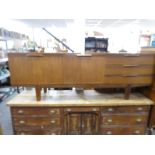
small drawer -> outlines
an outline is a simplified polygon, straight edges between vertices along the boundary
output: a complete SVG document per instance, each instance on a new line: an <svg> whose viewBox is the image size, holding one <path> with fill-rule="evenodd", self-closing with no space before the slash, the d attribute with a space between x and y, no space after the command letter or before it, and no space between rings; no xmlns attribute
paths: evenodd
<svg viewBox="0 0 155 155"><path fill-rule="evenodd" d="M118 107L120 106L114 107L115 106L111 106L109 107L102 107L101 111L103 114L106 113L131 113L144 112L148 112L149 110L149 106L122 106Z"/></svg>
<svg viewBox="0 0 155 155"><path fill-rule="evenodd" d="M57 126L57 127L61 126L61 118L57 118L41 117L15 117L14 119L13 117L14 125L17 126Z"/></svg>
<svg viewBox="0 0 155 155"><path fill-rule="evenodd" d="M86 107L88 108L83 107L81 108L66 108L65 107L64 112L99 112L100 108L99 110L99 107Z"/></svg>
<svg viewBox="0 0 155 155"><path fill-rule="evenodd" d="M51 115L49 116L53 115L51 116L56 115L61 115L61 110L62 112L61 108L57 108L43 107L30 107L22 108L24 107L19 107L17 108L12 108L12 115L17 115L15 116L22 115L29 115L29 116L33 115L37 115L41 116L44 115L48 116Z"/></svg>
<svg viewBox="0 0 155 155"><path fill-rule="evenodd" d="M141 135L145 134L145 127L133 127L135 126L131 127L122 127L124 126L120 127L115 126L117 127L112 127L108 126L110 127L104 127L104 125L102 129L101 127L101 134L106 135Z"/></svg>
<svg viewBox="0 0 155 155"><path fill-rule="evenodd" d="M50 130L52 129L48 130L41 130L29 129L26 129L22 130L16 130L16 134L19 135L61 135L62 134L62 130L60 129L54 129Z"/></svg>
<svg viewBox="0 0 155 155"><path fill-rule="evenodd" d="M109 115L105 116L102 116L101 119L101 123L104 125L138 125L142 124L142 125L147 123L147 117L148 119L147 115Z"/></svg>

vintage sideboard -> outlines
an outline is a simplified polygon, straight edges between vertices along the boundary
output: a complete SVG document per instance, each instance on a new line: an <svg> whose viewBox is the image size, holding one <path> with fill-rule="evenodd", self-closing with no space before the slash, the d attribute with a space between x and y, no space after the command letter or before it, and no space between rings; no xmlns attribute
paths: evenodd
<svg viewBox="0 0 155 155"><path fill-rule="evenodd" d="M147 126L149 119L150 107L154 102L149 99L138 93L131 93L130 100L123 99L123 94L119 93L109 94L105 94L99 93L93 90L85 90L84 92L78 93L74 90L51 90L44 94L41 101L35 101L35 91L33 90L31 91L24 91L19 94L13 98L7 103L11 109L12 122L14 131L14 134L22 135L38 135L42 134L51 135L57 134L66 135L140 135L147 134Z"/></svg>
<svg viewBox="0 0 155 155"><path fill-rule="evenodd" d="M82 55L70 53L49 53L51 54L43 53L8 53L9 61L9 67L11 75L11 84L14 86L31 86L36 88L36 96L38 101L41 100L41 88L56 87L64 88L81 87L86 89L93 88L121 87L125 88L125 98L128 99L130 94L131 87L151 86L153 82L154 78L155 62L155 58L153 53L129 54L125 54L95 53Z"/></svg>

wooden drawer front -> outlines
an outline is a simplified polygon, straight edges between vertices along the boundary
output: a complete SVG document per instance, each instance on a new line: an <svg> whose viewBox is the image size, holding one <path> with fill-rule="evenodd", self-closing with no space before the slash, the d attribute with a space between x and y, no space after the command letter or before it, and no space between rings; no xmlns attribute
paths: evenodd
<svg viewBox="0 0 155 155"><path fill-rule="evenodd" d="M15 117L14 119L13 117L14 123L14 125L17 126L39 126L43 125L48 126L59 126L57 127L61 126L61 118L57 118L41 117Z"/></svg>
<svg viewBox="0 0 155 155"><path fill-rule="evenodd" d="M132 65L135 64L135 65L139 64L137 65L142 64L148 64L153 65L154 63L154 57L150 55L151 56L107 56L106 59L106 64L123 64L123 65L128 63L128 64Z"/></svg>
<svg viewBox="0 0 155 155"><path fill-rule="evenodd" d="M109 114L114 113L137 113L138 112L139 113L144 112L148 112L149 110L149 106L126 106L114 107L110 106L112 107L102 107L101 111L103 115L105 113L111 113Z"/></svg>
<svg viewBox="0 0 155 155"><path fill-rule="evenodd" d="M124 75L132 74L147 75L152 75L154 72L154 66L152 65L148 66L150 65L146 66L140 66L140 65L136 67L136 65L132 65L128 64L130 65L111 65L110 67L110 65L106 67L105 65L104 73L107 75L107 74L110 75L119 75L117 74Z"/></svg>
<svg viewBox="0 0 155 155"><path fill-rule="evenodd" d="M101 134L108 135L138 135L145 134L145 127L112 127L108 126L110 127L105 127L101 128Z"/></svg>
<svg viewBox="0 0 155 155"><path fill-rule="evenodd" d="M33 115L42 116L40 115L50 116L54 116L61 115L61 111L62 112L61 108L57 108L43 107L29 107L25 108L21 107L17 107L19 108L12 108L12 115L21 115L19 116L24 115L31 115L29 116Z"/></svg>
<svg viewBox="0 0 155 155"><path fill-rule="evenodd" d="M27 129L23 129L25 130L16 130L16 134L19 135L61 135L62 134L62 130L60 129L45 130L41 130L29 129L31 130Z"/></svg>
<svg viewBox="0 0 155 155"><path fill-rule="evenodd" d="M147 122L147 115L108 115L106 116L102 116L101 119L101 123L104 125L135 125L146 124Z"/></svg>
<svg viewBox="0 0 155 155"><path fill-rule="evenodd" d="M86 108L66 108L65 107L64 112L98 112L100 110L99 107L88 107Z"/></svg>

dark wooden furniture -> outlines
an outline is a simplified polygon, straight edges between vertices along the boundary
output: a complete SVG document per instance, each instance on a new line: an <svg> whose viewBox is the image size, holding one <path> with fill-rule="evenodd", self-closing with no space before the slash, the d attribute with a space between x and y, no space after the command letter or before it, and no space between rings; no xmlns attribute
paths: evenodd
<svg viewBox="0 0 155 155"><path fill-rule="evenodd" d="M47 95L43 96L43 101L37 102L34 98L34 93L23 92L10 101L8 104L11 108L12 121L15 134L24 134L29 135L40 134L44 134L51 135L49 134L86 135L111 135L121 135L146 134L147 128L148 118L150 110L150 105L154 104L152 101L139 94L131 95L131 100L126 100L122 99L123 94L117 94L113 95L105 94L100 94L94 91L89 90L84 92L83 94L77 94L73 91L59 91L52 91L53 96Z"/></svg>
<svg viewBox="0 0 155 155"><path fill-rule="evenodd" d="M101 53L81 55L73 54L68 54L56 53L50 54L44 53L9 53L9 64L11 75L11 84L14 86L32 86L36 88L36 92L37 100L41 100L41 88L52 87L61 87L59 88L68 87L81 87L86 89L89 88L122 87L125 88L125 98L128 99L132 87L145 86L149 86L152 84L154 77L154 67L155 61L154 54L105 54Z"/></svg>

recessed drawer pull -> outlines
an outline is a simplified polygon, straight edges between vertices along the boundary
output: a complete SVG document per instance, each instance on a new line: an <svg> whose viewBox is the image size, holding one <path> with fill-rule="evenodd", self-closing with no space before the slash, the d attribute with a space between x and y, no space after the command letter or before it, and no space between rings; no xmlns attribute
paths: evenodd
<svg viewBox="0 0 155 155"><path fill-rule="evenodd" d="M54 124L57 122L54 120L52 120L51 123Z"/></svg>
<svg viewBox="0 0 155 155"><path fill-rule="evenodd" d="M140 132L141 131L137 130L133 133L138 134L140 134Z"/></svg>
<svg viewBox="0 0 155 155"><path fill-rule="evenodd" d="M22 120L18 122L21 124L25 124L25 122L26 121Z"/></svg>
<svg viewBox="0 0 155 155"><path fill-rule="evenodd" d="M112 122L112 119L110 119L106 120L110 123Z"/></svg>
<svg viewBox="0 0 155 155"><path fill-rule="evenodd" d="M142 107L138 107L137 110L140 111L144 109Z"/></svg>
<svg viewBox="0 0 155 155"><path fill-rule="evenodd" d="M139 118L135 120L138 122L141 122L142 120L143 119Z"/></svg>
<svg viewBox="0 0 155 155"><path fill-rule="evenodd" d="M115 109L112 108L108 108L108 111L111 112Z"/></svg>
<svg viewBox="0 0 155 155"><path fill-rule="evenodd" d="M51 110L50 113L53 114L57 112L55 110Z"/></svg>
<svg viewBox="0 0 155 155"><path fill-rule="evenodd" d="M111 131L107 131L106 134L111 135L113 133Z"/></svg>
<svg viewBox="0 0 155 155"><path fill-rule="evenodd" d="M22 110L18 110L19 115L20 114L24 113L24 111Z"/></svg>

